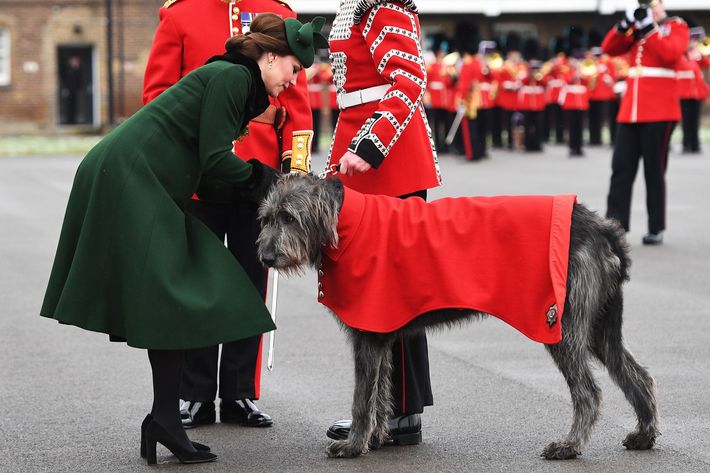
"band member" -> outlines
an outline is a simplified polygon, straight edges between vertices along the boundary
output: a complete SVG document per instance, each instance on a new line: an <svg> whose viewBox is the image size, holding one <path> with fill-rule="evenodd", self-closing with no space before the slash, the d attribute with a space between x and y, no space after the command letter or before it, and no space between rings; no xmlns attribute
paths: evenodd
<svg viewBox="0 0 710 473"><path fill-rule="evenodd" d="M585 115L589 108L588 90L577 65L573 65L570 69L568 75L565 79L565 85L560 93L559 100L561 106L565 114L565 119L567 126L569 153L569 157L580 157L585 155L582 150L583 140L583 127Z"/></svg>
<svg viewBox="0 0 710 473"><path fill-rule="evenodd" d="M601 55L601 48L594 48L585 54L585 59L582 64L580 73L585 77L588 88L589 96L589 108L588 117L589 139L589 145L602 145L602 128L605 118L608 114L608 109L612 106L610 102L616 101L616 95L613 89L615 82L614 70L610 62L608 55Z"/></svg>
<svg viewBox="0 0 710 473"><path fill-rule="evenodd" d="M683 141L683 153L700 153L699 129L700 125L700 115L702 104L710 93L710 88L705 82L700 65L702 56L698 50L698 39L704 38L704 33L699 32L697 28L692 28L690 34L690 44L688 50L683 56L678 64L678 70L677 74L681 106Z"/></svg>
<svg viewBox="0 0 710 473"><path fill-rule="evenodd" d="M688 27L681 18L667 16L661 0L641 0L638 9L628 12L607 34L602 44L603 50L611 55L629 54L631 61L626 92L622 99L618 118L619 126L612 161L612 173L607 203L607 216L618 220L628 232L630 225L630 212L632 189L640 158L643 157L647 194L648 232L642 239L642 243L653 245L661 244L666 226L666 191L665 174L667 166L668 150L671 133L680 116L679 94L677 89L676 68L689 43Z"/></svg>
<svg viewBox="0 0 710 473"><path fill-rule="evenodd" d="M528 65L528 69L523 78L521 87L518 96L519 109L523 113L524 117L525 136L524 139L524 149L529 152L542 150L543 115L545 106L545 89L542 83L543 78L541 70L542 64L537 60L531 60Z"/></svg>
<svg viewBox="0 0 710 473"><path fill-rule="evenodd" d="M545 125L543 133L544 141L549 142L551 132L554 128L555 140L556 145L565 143L565 124L564 115L559 100L560 93L565 84L564 78L568 76L569 72L569 67L568 60L564 52L559 52L554 59L544 64L542 69L543 79L546 89Z"/></svg>
<svg viewBox="0 0 710 473"><path fill-rule="evenodd" d="M441 185L434 144L430 137L426 116L422 103L426 88L426 69L420 44L420 29L416 5L410 0L395 1L381 0L341 0L330 34L331 59L341 112L328 165L339 163L344 185L363 193L415 198L426 196L426 190ZM421 441L421 425L420 414L425 406L432 404L426 336L421 332L401 339L394 346L392 354L394 366L392 378L394 418L390 420L390 436L395 443L416 444ZM351 421L341 421L330 427L327 436L336 439L348 438Z"/></svg>
<svg viewBox="0 0 710 473"><path fill-rule="evenodd" d="M457 94L459 106L463 107L464 115L461 125L465 154L467 159L476 161L484 158L486 154L485 133L483 133L479 122L479 111L482 101L482 91L481 87L483 76L481 64L475 56L465 52L459 76Z"/></svg>
<svg viewBox="0 0 710 473"><path fill-rule="evenodd" d="M449 130L450 123L449 114L450 116L451 90L453 79L452 75L447 69L452 66L448 66L444 63L445 51L439 48L436 53L435 61L427 66L427 86L428 106L431 130L437 150L443 153L447 151L446 137Z"/></svg>
<svg viewBox="0 0 710 473"><path fill-rule="evenodd" d="M502 112L502 127L506 130L507 136L507 145L509 149L513 149L513 114L517 111L518 105L518 92L521 86L521 79L525 73L520 52L515 50L508 52L506 61L499 73L497 78L499 85L497 101L501 108Z"/></svg>
<svg viewBox="0 0 710 473"><path fill-rule="evenodd" d="M144 79L144 103L150 102L194 69L204 64L206 60L224 50L225 41L231 37L249 33L251 23L258 13L271 12L283 18L295 18L296 14L285 2L272 0L168 0L159 11L160 19L148 61ZM215 346L189 352L183 376L181 399L186 401L183 406L183 419L186 427L216 422L215 401L219 377L221 421L261 427L273 425L271 417L259 411L253 401L260 398L261 353L261 336L223 343L219 373L218 369L219 347ZM235 155L248 158L255 157L270 167L308 171L310 159L310 146L313 133L305 72L300 72L296 87L290 87L276 98L270 98L270 105L264 113L254 118L248 125L248 136L235 143ZM267 272L257 259L255 242L259 229L254 205L227 205L202 199L193 201L190 211L211 228L220 240L226 239L228 247L247 273L258 291L265 297Z"/></svg>

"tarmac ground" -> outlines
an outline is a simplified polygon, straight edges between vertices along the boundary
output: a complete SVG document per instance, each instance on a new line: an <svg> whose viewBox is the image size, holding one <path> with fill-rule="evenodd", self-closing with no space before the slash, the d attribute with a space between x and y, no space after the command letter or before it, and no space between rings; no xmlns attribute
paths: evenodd
<svg viewBox="0 0 710 473"><path fill-rule="evenodd" d="M710 232L710 143L702 155L671 154L668 171L668 227L662 247L645 247L639 242L646 229L645 190L641 171L635 186L629 240L632 260L631 280L625 287L625 343L657 380L661 435L654 451L627 452L620 443L636 424L632 409L601 367L595 370L604 394L602 415L582 456L574 461L548 462L538 456L545 445L566 435L571 417L570 391L542 347L495 319L428 336L435 405L423 413L423 443L417 446L383 448L356 459L327 459L325 430L333 421L349 417L353 380L350 350L332 317L317 303L315 274L281 280L274 372L262 372L262 398L257 404L276 421L271 429L254 429L218 424L189 431L190 438L210 445L219 458L215 463L185 467L160 446L158 467L149 468L138 455L140 422L151 406L150 369L145 351L109 342L107 336L57 324L38 315L52 262L78 156L50 155L0 158L0 448L0 472L108 472L165 471L234 472L457 472L461 471L550 472L710 472ZM547 146L544 153L533 154L492 150L490 159L470 163L455 155L439 156L444 185L430 193L430 199L446 196L473 195L575 193L588 207L604 213L610 170L611 150L607 147L587 148L585 158L568 158L564 146ZM313 169L322 170L325 157L317 155Z"/></svg>

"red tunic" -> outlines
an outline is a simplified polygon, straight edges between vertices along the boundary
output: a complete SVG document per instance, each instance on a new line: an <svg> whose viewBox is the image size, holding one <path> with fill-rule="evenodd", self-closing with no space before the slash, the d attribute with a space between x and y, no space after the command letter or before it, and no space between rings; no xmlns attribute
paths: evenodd
<svg viewBox="0 0 710 473"><path fill-rule="evenodd" d="M277 14L284 18L296 18L296 13L291 10L285 2L273 0L244 0L229 2L218 0L179 0L172 3L168 2L159 11L160 20L151 49L144 78L143 102L147 103L191 71L203 65L210 57L223 53L226 40L232 35L241 34L255 14L269 12ZM299 75L297 87L291 87L279 95L278 99L269 99L275 107L285 107L286 119L282 131L282 139L280 143L273 125L254 121L249 123L249 136L236 144L234 153L246 159L255 158L273 167L280 168L281 158L290 156L294 141L303 136L303 132L312 134L312 119L305 72Z"/></svg>
<svg viewBox="0 0 710 473"><path fill-rule="evenodd" d="M364 195L347 188L337 227L340 240L337 248L324 248L319 280L319 300L330 309L348 326L360 330L383 333L395 331L423 313L444 308L470 309L494 315L535 341L549 344L561 341L561 320L565 303L572 207L576 199L573 195L549 196L513 196L446 198L428 203L419 198L401 199L383 196Z"/></svg>
<svg viewBox="0 0 710 473"><path fill-rule="evenodd" d="M679 62L677 68L677 75L680 99L687 99L704 101L710 91L710 87L705 83L702 71L698 62L690 59L685 54Z"/></svg>
<svg viewBox="0 0 710 473"><path fill-rule="evenodd" d="M616 94L613 89L616 80L614 67L610 59L599 59L596 64L597 70L597 75L593 82L589 84L589 100L596 101L610 101L616 99Z"/></svg>
<svg viewBox="0 0 710 473"><path fill-rule="evenodd" d="M451 76L445 73L445 67L439 59L437 61L429 65L427 69L427 91L429 95L431 108L448 110L452 101L451 94L452 81Z"/></svg>
<svg viewBox="0 0 710 473"><path fill-rule="evenodd" d="M617 122L624 123L667 121L678 121L681 116L677 83L674 71L678 62L687 48L689 41L688 25L679 17L665 19L642 38L635 40L633 32L620 32L615 25L607 34L602 44L602 50L613 56L628 54L631 68L626 81L626 91L621 101Z"/></svg>
<svg viewBox="0 0 710 473"><path fill-rule="evenodd" d="M535 76L535 72L528 67L521 80L522 84L518 92L518 109L522 111L540 111L544 110L546 104L545 99L545 88L542 84Z"/></svg>
<svg viewBox="0 0 710 473"><path fill-rule="evenodd" d="M409 0L397 1L375 0L341 0L330 34L331 61L333 65L334 81L338 94L349 93L387 84L389 88L381 100L357 105L341 110L328 163L337 163L348 149L370 163L375 168L354 177L342 176L346 185L361 192L376 194L401 195L438 186L440 178L434 145L430 135L422 102L426 86L426 70L420 43L420 28L416 10Z"/></svg>

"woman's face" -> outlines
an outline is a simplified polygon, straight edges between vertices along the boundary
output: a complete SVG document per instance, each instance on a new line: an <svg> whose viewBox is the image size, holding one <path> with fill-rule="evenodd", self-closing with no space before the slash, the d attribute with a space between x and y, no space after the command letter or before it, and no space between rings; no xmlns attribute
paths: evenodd
<svg viewBox="0 0 710 473"><path fill-rule="evenodd" d="M261 71L266 90L270 96L275 97L292 85L296 84L298 74L303 68L300 62L294 55L282 56L266 53L260 62Z"/></svg>

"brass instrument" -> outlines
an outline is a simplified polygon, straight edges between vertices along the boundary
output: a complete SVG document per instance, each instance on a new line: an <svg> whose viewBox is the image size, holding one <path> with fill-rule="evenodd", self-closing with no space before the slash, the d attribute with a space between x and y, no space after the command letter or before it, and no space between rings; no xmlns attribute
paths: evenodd
<svg viewBox="0 0 710 473"><path fill-rule="evenodd" d="M585 78L589 80L588 84L588 88L592 90L596 89L598 79L599 71L596 62L593 58L586 58L579 64L579 72L582 78Z"/></svg>
<svg viewBox="0 0 710 473"><path fill-rule="evenodd" d="M486 58L486 64L490 71L495 71L499 70L504 66L504 62L503 58L499 52L494 52Z"/></svg>
<svg viewBox="0 0 710 473"><path fill-rule="evenodd" d="M447 75L451 77L455 77L458 73L456 67L459 62L461 58L460 54L457 52L453 52L446 55L442 60L443 72Z"/></svg>
<svg viewBox="0 0 710 473"><path fill-rule="evenodd" d="M698 49L703 56L710 56L710 36L703 38L703 40L698 44Z"/></svg>

